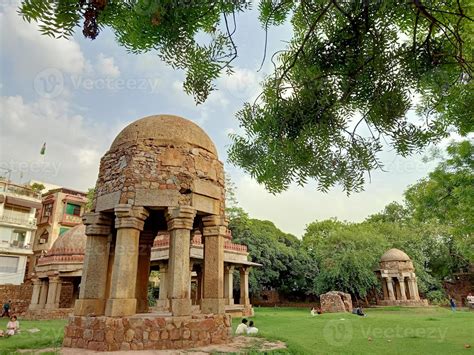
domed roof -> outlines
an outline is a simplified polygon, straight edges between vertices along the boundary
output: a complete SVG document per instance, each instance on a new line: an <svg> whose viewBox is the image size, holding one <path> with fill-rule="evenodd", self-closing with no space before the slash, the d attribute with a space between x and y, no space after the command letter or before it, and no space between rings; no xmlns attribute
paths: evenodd
<svg viewBox="0 0 474 355"><path fill-rule="evenodd" d="M139 140L153 140L166 143L188 143L192 145L200 147L212 153L217 156L217 152L213 143L207 134L199 126L192 122L179 116L169 115L153 115L138 120L131 123L120 132L113 142L110 149L112 150L125 143L135 142Z"/></svg>
<svg viewBox="0 0 474 355"><path fill-rule="evenodd" d="M76 254L81 253L83 254L86 246L86 242L87 238L85 234L85 225L79 224L70 229L63 234L59 236L53 244L51 249L48 253L48 255L62 254L66 251Z"/></svg>
<svg viewBox="0 0 474 355"><path fill-rule="evenodd" d="M395 248L392 248L384 253L381 258L380 261L384 262L393 261L408 261L412 260L410 258L407 254L400 250Z"/></svg>

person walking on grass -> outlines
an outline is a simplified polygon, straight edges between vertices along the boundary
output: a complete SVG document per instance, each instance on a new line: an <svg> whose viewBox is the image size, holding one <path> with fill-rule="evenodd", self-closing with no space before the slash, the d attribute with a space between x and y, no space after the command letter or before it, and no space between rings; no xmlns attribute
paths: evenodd
<svg viewBox="0 0 474 355"><path fill-rule="evenodd" d="M455 312L456 310L456 305L455 301L453 297L450 297L450 306L452 311Z"/></svg>
<svg viewBox="0 0 474 355"><path fill-rule="evenodd" d="M3 304L2 312L1 317L3 318L4 316L9 317L10 317L11 300L9 300Z"/></svg>

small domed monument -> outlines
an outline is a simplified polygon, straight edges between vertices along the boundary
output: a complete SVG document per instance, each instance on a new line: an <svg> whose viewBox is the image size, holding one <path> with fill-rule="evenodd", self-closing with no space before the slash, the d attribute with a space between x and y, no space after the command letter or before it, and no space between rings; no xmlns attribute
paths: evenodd
<svg viewBox="0 0 474 355"><path fill-rule="evenodd" d="M31 301L27 318L40 318L44 315L48 318L58 318L66 316L72 309L74 302L78 295L86 244L85 226L81 224L74 227L58 237L47 254L39 258L33 274L33 289Z"/></svg>
<svg viewBox="0 0 474 355"><path fill-rule="evenodd" d="M79 297L65 331L64 346L97 350L168 349L196 346L225 342L230 336L231 327L230 316L225 314L224 281L224 246L228 232L225 216L223 164L218 160L216 148L205 132L191 121L173 115L157 115L143 118L132 123L121 131L101 160L92 212L85 214L83 220L86 227L87 243ZM166 276L166 284L169 312L148 313L147 291L150 266L150 257L154 239L160 232L169 235L169 252ZM202 270L202 296L199 314L192 314L190 282L191 277L190 252L194 231L200 231L203 247Z"/></svg>
<svg viewBox="0 0 474 355"><path fill-rule="evenodd" d="M413 264L409 256L399 249L393 248L384 253L380 260L380 269L376 272L382 283L383 296L383 300L378 300L376 304L388 306L396 305L409 306L423 306L428 305L427 300L421 299L418 292L417 278L415 274Z"/></svg>

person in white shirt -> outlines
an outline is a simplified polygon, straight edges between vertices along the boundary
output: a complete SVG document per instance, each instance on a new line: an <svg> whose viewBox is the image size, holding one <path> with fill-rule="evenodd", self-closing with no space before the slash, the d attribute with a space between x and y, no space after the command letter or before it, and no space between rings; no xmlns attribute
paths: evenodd
<svg viewBox="0 0 474 355"><path fill-rule="evenodd" d="M468 306L471 308L474 308L474 297L470 292L469 295L467 297Z"/></svg>
<svg viewBox="0 0 474 355"><path fill-rule="evenodd" d="M247 328L248 330L247 323L247 319L243 318L241 324L240 323L236 329L235 334L238 335L243 335L247 334Z"/></svg>
<svg viewBox="0 0 474 355"><path fill-rule="evenodd" d="M251 320L247 329L247 334L250 335L254 335L258 333L258 328L254 327L254 322L252 321Z"/></svg>

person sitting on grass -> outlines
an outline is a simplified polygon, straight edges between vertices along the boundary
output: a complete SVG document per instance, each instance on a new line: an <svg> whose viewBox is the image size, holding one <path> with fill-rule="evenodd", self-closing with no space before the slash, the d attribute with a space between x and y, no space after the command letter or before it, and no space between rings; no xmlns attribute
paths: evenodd
<svg viewBox="0 0 474 355"><path fill-rule="evenodd" d="M352 313L357 315L360 316L366 317L366 314L364 314L361 306L359 306L355 308L352 311Z"/></svg>
<svg viewBox="0 0 474 355"><path fill-rule="evenodd" d="M242 335L247 334L247 328L248 330L247 323L247 319L243 318L241 324L240 323L236 329L235 334L238 335Z"/></svg>
<svg viewBox="0 0 474 355"><path fill-rule="evenodd" d="M247 334L250 335L254 335L258 333L258 327L257 329L254 325L254 323L255 322L251 321L250 320L249 325L247 329Z"/></svg>
<svg viewBox="0 0 474 355"><path fill-rule="evenodd" d="M312 307L310 314L311 312L311 316L321 315L320 314L322 313L320 309L316 307Z"/></svg>
<svg viewBox="0 0 474 355"><path fill-rule="evenodd" d="M12 316L11 316L10 320L7 324L7 336L11 336L17 334L19 329L19 323L16 316L14 315Z"/></svg>

